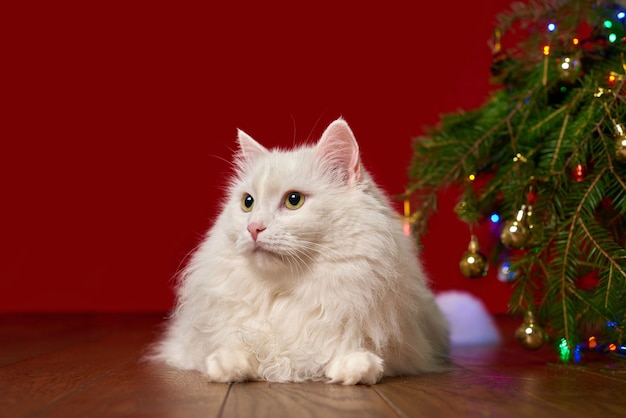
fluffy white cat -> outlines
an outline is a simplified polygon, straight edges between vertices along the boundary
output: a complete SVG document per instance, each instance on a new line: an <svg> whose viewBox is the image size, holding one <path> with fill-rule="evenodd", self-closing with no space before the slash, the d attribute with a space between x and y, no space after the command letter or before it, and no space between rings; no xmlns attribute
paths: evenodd
<svg viewBox="0 0 626 418"><path fill-rule="evenodd" d="M155 348L154 357L176 367L201 371L215 382L258 380L293 382L316 380L342 384L375 384L384 376L407 375L444 370L449 349L448 323L435 302L412 239L404 235L401 223L384 193L379 189L361 163L358 144L348 124L340 118L330 124L316 144L302 146L293 150L266 149L243 131L238 131L239 151L234 158L235 172L220 214L179 279L177 305L170 318L165 335Z"/></svg>

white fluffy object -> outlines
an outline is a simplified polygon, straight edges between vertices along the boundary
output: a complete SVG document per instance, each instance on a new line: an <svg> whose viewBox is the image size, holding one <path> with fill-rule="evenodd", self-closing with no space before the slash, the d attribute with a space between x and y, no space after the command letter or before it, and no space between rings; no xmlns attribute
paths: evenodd
<svg viewBox="0 0 626 418"><path fill-rule="evenodd" d="M234 160L235 171L223 209L180 277L177 304L163 339L157 346L153 357L180 368L198 370L215 382L258 380L293 382L316 380L344 384L374 384L384 376L409 375L446 369L449 343L446 320L436 304L418 256L414 241L403 233L402 223L385 195L361 164L358 145L350 128L342 118L327 127L319 142L289 150L267 149L243 132L239 132L239 151Z"/></svg>
<svg viewBox="0 0 626 418"><path fill-rule="evenodd" d="M487 310L485 306L481 300L470 293L463 291L451 290L438 293L436 299L438 305L448 320L450 327L450 341L452 346L463 346L486 345L495 344L500 342L501 338L492 316Z"/></svg>

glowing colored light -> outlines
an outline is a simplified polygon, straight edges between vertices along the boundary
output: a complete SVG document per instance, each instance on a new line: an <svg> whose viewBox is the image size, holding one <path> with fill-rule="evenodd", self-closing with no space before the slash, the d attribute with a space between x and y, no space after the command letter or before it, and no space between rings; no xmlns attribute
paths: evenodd
<svg viewBox="0 0 626 418"><path fill-rule="evenodd" d="M404 214L405 220L403 224L403 231L406 236L411 236L411 227L410 222L406 221L410 218L411 214L410 206L410 202L407 198L404 201Z"/></svg>
<svg viewBox="0 0 626 418"><path fill-rule="evenodd" d="M547 56L548 55L550 54L550 47L549 45L545 45L543 48L543 54Z"/></svg>
<svg viewBox="0 0 626 418"><path fill-rule="evenodd" d="M582 356L581 349L580 345L577 345L574 351L574 355L573 356L574 360L576 363L580 363L582 359Z"/></svg>
<svg viewBox="0 0 626 418"><path fill-rule="evenodd" d="M597 346L597 342L595 337L593 336L591 337L590 337L588 341L589 347L589 349L595 349Z"/></svg>
<svg viewBox="0 0 626 418"><path fill-rule="evenodd" d="M547 27L548 29L548 31L553 32L556 30L556 24L552 23L549 23Z"/></svg>
<svg viewBox="0 0 626 418"><path fill-rule="evenodd" d="M473 264L477 261L476 260L473 256L469 256L468 258L467 256L467 261L469 264Z"/></svg>
<svg viewBox="0 0 626 418"><path fill-rule="evenodd" d="M509 282L515 279L516 278L516 274L513 270L512 272L510 264L508 261L503 261L501 264L497 274L497 278L502 282Z"/></svg>
<svg viewBox="0 0 626 418"><path fill-rule="evenodd" d="M495 213L493 213L490 215L490 219L492 223L496 223L499 222L500 218L499 214Z"/></svg>
<svg viewBox="0 0 626 418"><path fill-rule="evenodd" d="M583 165L581 164L577 164L574 171L574 179L578 182L583 182L585 178L585 169Z"/></svg>
<svg viewBox="0 0 626 418"><path fill-rule="evenodd" d="M470 181L474 181L476 179L476 175L475 174L471 174L468 176L468 180Z"/></svg>
<svg viewBox="0 0 626 418"><path fill-rule="evenodd" d="M611 343L608 347L610 351L615 351L617 350L617 346L615 344Z"/></svg>
<svg viewBox="0 0 626 418"><path fill-rule="evenodd" d="M610 33L612 34L609 34L608 38L609 42L614 43L617 39L617 35L614 33Z"/></svg>
<svg viewBox="0 0 626 418"><path fill-rule="evenodd" d="M609 27L610 29L613 25L611 21L610 20L606 20L603 22L603 26L608 29Z"/></svg>
<svg viewBox="0 0 626 418"><path fill-rule="evenodd" d="M623 20L625 16L626 18L626 12L622 11L618 12L616 16L617 16L617 18L621 20L622 18Z"/></svg>
<svg viewBox="0 0 626 418"><path fill-rule="evenodd" d="M560 359L564 362L568 362L571 356L571 351L567 342L565 338L561 338L559 345Z"/></svg>
<svg viewBox="0 0 626 418"><path fill-rule="evenodd" d="M572 41L573 45L578 45L579 43L579 39L577 38L573 38Z"/></svg>
<svg viewBox="0 0 626 418"><path fill-rule="evenodd" d="M567 57L565 57L563 62L561 63L561 67L563 70L567 70L570 68L571 58Z"/></svg>

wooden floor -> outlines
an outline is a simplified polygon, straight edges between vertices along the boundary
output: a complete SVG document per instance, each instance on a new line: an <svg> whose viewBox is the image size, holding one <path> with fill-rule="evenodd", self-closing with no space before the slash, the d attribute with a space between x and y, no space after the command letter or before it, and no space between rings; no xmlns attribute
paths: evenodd
<svg viewBox="0 0 626 418"><path fill-rule="evenodd" d="M447 373L405 378L385 378L378 385L345 387L320 383L280 384L262 382L231 384L207 383L200 374L175 370L167 367L138 361L147 345L154 340L162 318L157 315L0 315L0 418L27 417L277 417L465 417L626 417L626 411L626 367L622 359L607 356L579 365L560 365L553 350L547 347L535 352L525 350L512 340L512 330L520 323L515 319L505 317L497 319L507 341L498 346L454 349L454 368Z"/></svg>

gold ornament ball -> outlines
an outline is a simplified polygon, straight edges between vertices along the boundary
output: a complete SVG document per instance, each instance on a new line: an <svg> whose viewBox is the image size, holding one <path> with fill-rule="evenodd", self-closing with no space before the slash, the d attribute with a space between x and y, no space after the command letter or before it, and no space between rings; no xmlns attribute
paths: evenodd
<svg viewBox="0 0 626 418"><path fill-rule="evenodd" d="M460 272L466 277L471 278L479 278L485 276L487 272L488 266L487 258L479 251L478 243L475 237L473 236L468 248L468 251L464 253L459 263Z"/></svg>
<svg viewBox="0 0 626 418"><path fill-rule="evenodd" d="M529 350L537 350L544 346L547 339L547 335L541 326L536 323L531 313L529 311L524 321L515 331L515 337L521 346Z"/></svg>
<svg viewBox="0 0 626 418"><path fill-rule="evenodd" d="M502 244L509 248L516 249L523 248L529 241L530 230L526 224L522 221L514 220L509 220L504 223L500 236Z"/></svg>

